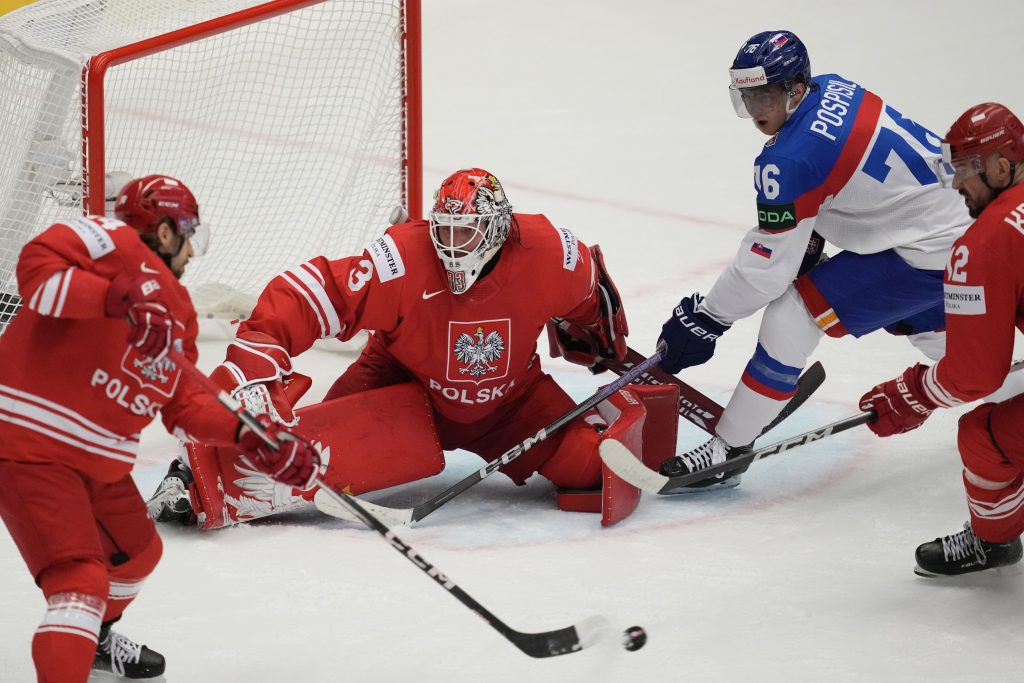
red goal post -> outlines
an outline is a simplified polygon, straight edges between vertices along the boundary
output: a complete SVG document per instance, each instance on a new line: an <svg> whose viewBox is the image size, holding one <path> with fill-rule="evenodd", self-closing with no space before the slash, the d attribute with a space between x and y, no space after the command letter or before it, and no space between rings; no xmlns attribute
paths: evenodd
<svg viewBox="0 0 1024 683"><path fill-rule="evenodd" d="M0 146L6 149L0 164L0 326L10 320L20 305L13 273L23 243L55 221L80 213L104 213L104 176L115 170L136 176L162 172L182 179L196 193L203 222L212 228L209 254L192 262L184 279L203 317L242 317L264 284L280 271L321 253L335 258L357 252L385 228L396 205L418 218L422 208L420 0L176 0L39 0L0 19Z"/></svg>

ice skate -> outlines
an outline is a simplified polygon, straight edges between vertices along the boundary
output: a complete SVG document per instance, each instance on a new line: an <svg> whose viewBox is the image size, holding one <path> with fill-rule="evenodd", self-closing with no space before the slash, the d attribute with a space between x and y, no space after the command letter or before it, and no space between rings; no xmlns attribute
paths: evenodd
<svg viewBox="0 0 1024 683"><path fill-rule="evenodd" d="M111 630L111 623L105 623L102 627L92 670L108 672L115 676L128 679L151 679L162 675L165 669L165 660L163 656L143 645L138 644Z"/></svg>
<svg viewBox="0 0 1024 683"><path fill-rule="evenodd" d="M666 476L675 477L686 475L703 470L749 452L751 447L731 447L718 436L713 436L710 440L690 451L662 462L659 469L660 473ZM679 489L672 493L689 493L716 488L733 488L741 482L741 474L748 467L744 466L734 471L720 473L707 479Z"/></svg>
<svg viewBox="0 0 1024 683"><path fill-rule="evenodd" d="M915 554L917 564L913 572L924 577L952 576L988 570L1018 563L1022 558L1022 543L1020 537L1004 543L992 543L979 538L975 535L969 523L965 523L963 531L927 542L918 547Z"/></svg>
<svg viewBox="0 0 1024 683"><path fill-rule="evenodd" d="M194 481L193 475L187 466L179 460L175 459L154 494L146 503L151 518L158 522L177 522L187 526L196 524L196 517L189 496L189 487Z"/></svg>

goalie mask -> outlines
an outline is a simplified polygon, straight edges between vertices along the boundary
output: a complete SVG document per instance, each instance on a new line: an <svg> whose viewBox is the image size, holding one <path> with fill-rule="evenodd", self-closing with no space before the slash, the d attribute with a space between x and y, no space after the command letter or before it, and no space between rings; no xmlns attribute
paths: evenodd
<svg viewBox="0 0 1024 683"><path fill-rule="evenodd" d="M512 208L495 176L479 168L456 171L443 181L435 196L429 219L431 237L439 258L446 269L450 291L455 294L465 293L479 277L485 266L498 252L508 236L512 221Z"/></svg>

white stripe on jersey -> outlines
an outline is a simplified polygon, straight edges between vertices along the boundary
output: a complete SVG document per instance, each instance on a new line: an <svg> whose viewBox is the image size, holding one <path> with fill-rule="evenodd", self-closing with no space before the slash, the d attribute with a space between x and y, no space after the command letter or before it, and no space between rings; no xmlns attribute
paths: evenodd
<svg viewBox="0 0 1024 683"><path fill-rule="evenodd" d="M112 252L116 248L113 240L108 232L97 222L87 217L80 217L62 221L61 224L68 226L78 235L86 247L91 258L95 260ZM116 225L123 225L119 221Z"/></svg>
<svg viewBox="0 0 1024 683"><path fill-rule="evenodd" d="M22 427L82 450L123 462L134 463L139 445L139 434L122 436L101 427L74 411L46 399L0 384L0 420Z"/></svg>
<svg viewBox="0 0 1024 683"><path fill-rule="evenodd" d="M930 367L923 375L921 385L930 400L941 407L951 407L964 403L948 391L938 382L936 371L938 367L938 363Z"/></svg>
<svg viewBox="0 0 1024 683"><path fill-rule="evenodd" d="M324 280L323 276L315 266L308 262L298 268L285 271L281 276L303 296L316 316L321 329L321 338L327 338L334 337L341 333L343 328L337 314L323 285Z"/></svg>
<svg viewBox="0 0 1024 683"><path fill-rule="evenodd" d="M62 312L74 268L72 267L66 270L56 272L37 288L29 302L29 308L35 311L41 315L59 317Z"/></svg>

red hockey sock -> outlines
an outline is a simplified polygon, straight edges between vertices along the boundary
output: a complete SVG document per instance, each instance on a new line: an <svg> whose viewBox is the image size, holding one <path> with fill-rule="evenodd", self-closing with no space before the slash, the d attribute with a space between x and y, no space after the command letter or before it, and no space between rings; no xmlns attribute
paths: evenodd
<svg viewBox="0 0 1024 683"><path fill-rule="evenodd" d="M103 607L103 601L97 597L71 593L61 593L50 598L46 615L32 640L32 656L36 669L39 683L86 683L95 657Z"/></svg>

